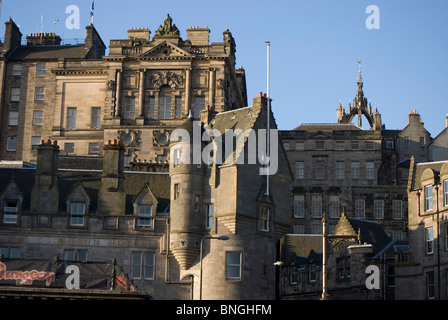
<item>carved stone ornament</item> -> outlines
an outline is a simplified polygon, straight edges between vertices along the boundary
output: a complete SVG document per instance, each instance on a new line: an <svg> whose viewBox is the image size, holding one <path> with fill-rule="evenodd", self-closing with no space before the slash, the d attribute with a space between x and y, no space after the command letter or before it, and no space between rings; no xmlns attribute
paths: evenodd
<svg viewBox="0 0 448 320"><path fill-rule="evenodd" d="M119 130L118 133L118 138L123 142L126 147L137 147L141 146L141 131L139 130L129 130L127 131L123 130Z"/></svg>
<svg viewBox="0 0 448 320"><path fill-rule="evenodd" d="M183 87L184 81L184 79L182 75L173 73L169 71L165 70L164 71L156 73L152 75L151 83L152 83L154 89L159 89L163 85L167 85L174 89L178 88Z"/></svg>
<svg viewBox="0 0 448 320"><path fill-rule="evenodd" d="M107 90L113 90L111 91L115 90L115 80L108 80L107 83Z"/></svg>
<svg viewBox="0 0 448 320"><path fill-rule="evenodd" d="M156 146L161 147L165 147L169 145L170 139L170 135L171 131L167 130L154 130L153 133L154 138L153 139L153 145Z"/></svg>
<svg viewBox="0 0 448 320"><path fill-rule="evenodd" d="M167 16L164 21L163 26L161 24L159 27L155 32L155 35L160 36L179 36L180 34L179 30L178 29L175 24L172 23L172 18L171 18L168 13Z"/></svg>

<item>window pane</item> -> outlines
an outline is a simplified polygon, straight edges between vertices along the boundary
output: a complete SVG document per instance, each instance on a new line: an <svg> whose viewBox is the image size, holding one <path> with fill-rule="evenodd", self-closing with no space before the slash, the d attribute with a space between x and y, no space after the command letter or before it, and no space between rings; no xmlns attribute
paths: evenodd
<svg viewBox="0 0 448 320"><path fill-rule="evenodd" d="M142 254L138 252L133 252L131 255L131 278L134 279L140 279L141 277L141 270L142 258Z"/></svg>
<svg viewBox="0 0 448 320"><path fill-rule="evenodd" d="M68 154L73 154L74 152L74 143L65 143L64 147L64 151Z"/></svg>
<svg viewBox="0 0 448 320"><path fill-rule="evenodd" d="M240 271L241 269L241 253L239 252L227 252L226 255L226 280L239 280L241 277Z"/></svg>
<svg viewBox="0 0 448 320"><path fill-rule="evenodd" d="M163 97L163 96L159 98L159 102L158 117L160 119L170 119L171 117L171 97Z"/></svg>
<svg viewBox="0 0 448 320"><path fill-rule="evenodd" d="M205 107L205 97L195 97L195 106L193 112L193 117L196 118L200 118L200 111L204 109Z"/></svg>
<svg viewBox="0 0 448 320"><path fill-rule="evenodd" d="M67 108L67 128L70 129L76 129L76 119L77 109L75 108Z"/></svg>
<svg viewBox="0 0 448 320"><path fill-rule="evenodd" d="M126 100L124 113L123 118L126 119L134 119L135 117L135 98L131 97L128 97Z"/></svg>
<svg viewBox="0 0 448 320"><path fill-rule="evenodd" d="M155 257L154 253L145 253L144 256L144 278L147 279L151 280L154 279L155 261Z"/></svg>
<svg viewBox="0 0 448 320"><path fill-rule="evenodd" d="M294 217L297 218L303 218L305 214L305 199L304 195L294 195Z"/></svg>
<svg viewBox="0 0 448 320"><path fill-rule="evenodd" d="M425 211L429 211L433 209L433 190L432 186L425 186Z"/></svg>
<svg viewBox="0 0 448 320"><path fill-rule="evenodd" d="M20 101L20 88L11 88L11 96L10 101L14 101L16 102Z"/></svg>
<svg viewBox="0 0 448 320"><path fill-rule="evenodd" d="M304 179L304 162L300 161L296 162L295 163L295 177L297 180Z"/></svg>
<svg viewBox="0 0 448 320"><path fill-rule="evenodd" d="M9 114L9 125L12 126L17 126L18 124L19 117L19 113L15 111L11 111Z"/></svg>
<svg viewBox="0 0 448 320"><path fill-rule="evenodd" d="M36 69L36 75L39 76L45 76L46 74L46 65L44 64L37 64Z"/></svg>
<svg viewBox="0 0 448 320"><path fill-rule="evenodd" d="M33 124L36 125L42 125L43 116L43 112L41 111L34 111L33 114Z"/></svg>
<svg viewBox="0 0 448 320"><path fill-rule="evenodd" d="M177 119L181 119L182 109L182 101L181 97L176 97L175 100L175 118Z"/></svg>
<svg viewBox="0 0 448 320"><path fill-rule="evenodd" d="M7 151L16 151L17 137L13 136L14 137L8 137L7 140Z"/></svg>
<svg viewBox="0 0 448 320"><path fill-rule="evenodd" d="M36 136L32 137L32 151L37 151L37 149L40 143L41 137L39 136Z"/></svg>
<svg viewBox="0 0 448 320"><path fill-rule="evenodd" d="M101 109L102 108L97 107L93 107L91 110L91 128L95 129L99 129L100 127Z"/></svg>
<svg viewBox="0 0 448 320"><path fill-rule="evenodd" d="M44 88L35 88L35 100L42 101L44 100Z"/></svg>

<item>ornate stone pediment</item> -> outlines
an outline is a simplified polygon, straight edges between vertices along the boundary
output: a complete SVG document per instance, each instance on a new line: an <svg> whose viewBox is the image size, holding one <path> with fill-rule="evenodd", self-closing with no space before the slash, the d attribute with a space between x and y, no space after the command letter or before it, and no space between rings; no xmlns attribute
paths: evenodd
<svg viewBox="0 0 448 320"><path fill-rule="evenodd" d="M169 42L165 41L163 41L163 42L150 49L142 54L140 57L153 58L174 58L189 57L192 55L191 54L184 50Z"/></svg>

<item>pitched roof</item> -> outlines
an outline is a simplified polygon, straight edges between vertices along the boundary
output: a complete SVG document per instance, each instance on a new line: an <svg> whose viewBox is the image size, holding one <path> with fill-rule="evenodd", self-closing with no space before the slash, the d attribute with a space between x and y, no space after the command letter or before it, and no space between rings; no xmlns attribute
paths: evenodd
<svg viewBox="0 0 448 320"><path fill-rule="evenodd" d="M48 60L52 60L62 58L68 59L73 58L85 58L89 52L90 48L84 45L44 45L40 46L20 46L11 52L8 57L9 60L20 60L29 59Z"/></svg>
<svg viewBox="0 0 448 320"><path fill-rule="evenodd" d="M128 215L133 212L133 199L141 190L147 184L158 201L157 212L162 212L166 209L170 202L170 180L169 175L164 173L142 172L125 171L124 176L124 185L126 196L126 206L125 211ZM80 183L90 199L90 213L95 213L97 209L98 196L98 192L101 186L101 170L64 169L60 169L58 173L59 203L59 212L67 212L66 201L76 184ZM34 185L35 175L35 169L11 168L0 168L0 181L8 181L0 187L0 194L2 194L12 179L16 182L17 186L24 196L23 210L30 210L31 192Z"/></svg>
<svg viewBox="0 0 448 320"><path fill-rule="evenodd" d="M426 169L431 169L434 173L439 174L444 164L448 163L448 159L447 161L438 161L432 162L416 163L413 169L412 167L410 170L414 169L412 176L410 175L412 190L416 190L421 188L421 180L423 173Z"/></svg>

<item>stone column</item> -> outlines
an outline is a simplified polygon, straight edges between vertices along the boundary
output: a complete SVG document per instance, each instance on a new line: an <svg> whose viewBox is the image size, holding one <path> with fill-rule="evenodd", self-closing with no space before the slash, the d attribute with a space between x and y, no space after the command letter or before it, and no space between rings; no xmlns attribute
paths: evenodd
<svg viewBox="0 0 448 320"><path fill-rule="evenodd" d="M146 69L140 69L139 89L139 100L140 116L143 117L144 117L144 91L145 79L145 75Z"/></svg>
<svg viewBox="0 0 448 320"><path fill-rule="evenodd" d="M121 96L121 86L122 74L122 70L118 69L116 71L116 94L115 115L116 117L120 117L121 115L121 102L120 104Z"/></svg>
<svg viewBox="0 0 448 320"><path fill-rule="evenodd" d="M191 68L187 68L186 70L185 81L185 103L184 112L187 116L189 114L190 106L190 100L191 82Z"/></svg>
<svg viewBox="0 0 448 320"><path fill-rule="evenodd" d="M216 68L211 67L209 70L210 74L209 79L209 103L212 109L214 108L215 104L215 84L216 72Z"/></svg>

